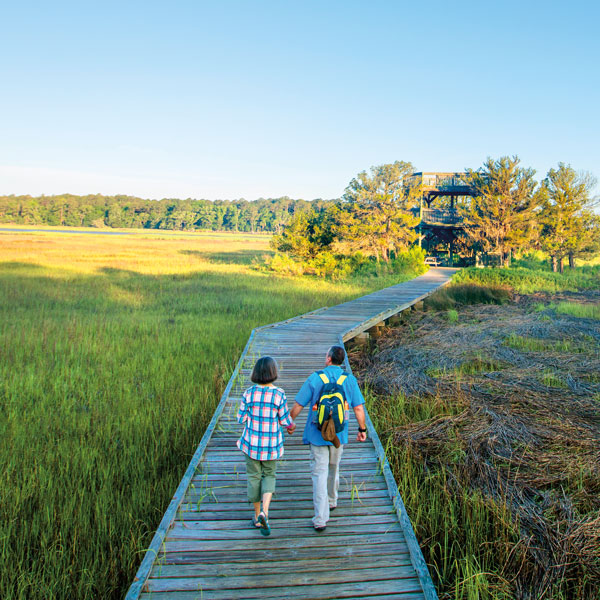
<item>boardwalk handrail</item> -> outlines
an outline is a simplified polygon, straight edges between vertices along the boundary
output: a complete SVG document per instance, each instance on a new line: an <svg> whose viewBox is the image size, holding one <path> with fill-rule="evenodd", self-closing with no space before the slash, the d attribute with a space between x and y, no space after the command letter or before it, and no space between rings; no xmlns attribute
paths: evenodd
<svg viewBox="0 0 600 600"><path fill-rule="evenodd" d="M412 562L422 587L426 600L438 600L437 593L410 520L408 515L385 452L372 421L365 406L365 416L368 433L374 445L381 469L387 484L390 497L393 501L396 512L407 543ZM348 372L353 373L346 352L345 367ZM340 333L339 340L340 346L344 346L343 337Z"/></svg>
<svg viewBox="0 0 600 600"><path fill-rule="evenodd" d="M208 443L226 404L230 392L237 377L255 334L255 330L253 329L229 381L221 397L220 401L208 426L164 515L155 534L124 600L137 600L149 576L154 560L158 555L167 533L170 525L174 519Z"/></svg>

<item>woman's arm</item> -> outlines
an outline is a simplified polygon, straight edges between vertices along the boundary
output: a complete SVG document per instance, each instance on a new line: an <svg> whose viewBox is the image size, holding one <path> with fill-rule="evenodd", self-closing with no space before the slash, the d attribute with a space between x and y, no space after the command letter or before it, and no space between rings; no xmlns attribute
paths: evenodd
<svg viewBox="0 0 600 600"><path fill-rule="evenodd" d="M287 402L285 394L283 394L280 403L278 407L278 417L280 425L287 427L291 426L293 423L290 413L288 409Z"/></svg>
<svg viewBox="0 0 600 600"><path fill-rule="evenodd" d="M244 424L248 417L247 407L246 400L246 393L245 391L242 397L237 415L237 420L240 424Z"/></svg>

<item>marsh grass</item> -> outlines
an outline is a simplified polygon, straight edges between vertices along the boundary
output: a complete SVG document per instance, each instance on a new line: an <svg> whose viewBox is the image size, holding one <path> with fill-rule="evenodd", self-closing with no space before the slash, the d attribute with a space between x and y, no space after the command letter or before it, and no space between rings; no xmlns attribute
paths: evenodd
<svg viewBox="0 0 600 600"><path fill-rule="evenodd" d="M449 323L457 323L459 317L458 313L459 312L454 309L449 309L446 313L446 317Z"/></svg>
<svg viewBox="0 0 600 600"><path fill-rule="evenodd" d="M556 305L550 306L559 314L565 314L581 318L600 320L600 304L586 304L575 302L561 302Z"/></svg>
<svg viewBox="0 0 600 600"><path fill-rule="evenodd" d="M554 292L569 290L574 291L586 289L600 289L600 265L595 266L582 266L572 270L568 269L563 273L554 273L550 270L539 268L525 268L521 267L507 268L490 268L480 269L473 267L463 269L455 275L453 281L457 284L478 284L483 286L508 287L519 293L528 294L539 291Z"/></svg>
<svg viewBox="0 0 600 600"><path fill-rule="evenodd" d="M512 333L509 337L504 340L503 344L508 347L529 352L541 352L546 353L550 352L563 353L586 353L591 349L584 344L577 344L570 340L566 340L553 341L523 336Z"/></svg>
<svg viewBox="0 0 600 600"><path fill-rule="evenodd" d="M518 555L519 532L504 501L500 498L496 501L486 497L477 490L463 487L458 483L455 472L465 460L466 454L463 441L456 431L449 431L440 461L429 465L408 446L394 443L393 431L403 426L461 414L465 410L464 399L457 397L449 399L438 396L416 397L407 398L400 394L393 398L377 397L368 390L366 396L368 411L380 436L417 536L420 541L442 598L510 600L514 597L499 565L507 564ZM481 540L493 540L495 544L484 544Z"/></svg>
<svg viewBox="0 0 600 600"><path fill-rule="evenodd" d="M264 274L251 268L252 259L268 252L265 236L210 236L120 237L21 233L0 236L0 472L0 512L2 516L0 597L20 600L122 598L212 414L252 327L288 318L327 305L333 305L373 290L369 285L334 283L313 278L293 279Z"/></svg>
<svg viewBox="0 0 600 600"><path fill-rule="evenodd" d="M554 371L550 369L546 369L541 373L540 378L541 383L547 387L560 388L567 388L566 382Z"/></svg>
<svg viewBox="0 0 600 600"><path fill-rule="evenodd" d="M453 282L437 291L425 300L425 305L427 309L440 311L445 310L451 311L462 305L479 304L479 303L490 304L503 304L509 301L511 296L510 289L506 286L499 285L495 286L482 285L477 282L461 283L454 283L460 272L454 276Z"/></svg>
<svg viewBox="0 0 600 600"><path fill-rule="evenodd" d="M457 379L464 375L474 375L480 373L499 371L505 367L503 363L488 356L482 353L474 353L472 356L468 357L459 365L451 369L439 368L435 367L427 369L425 372L428 376L437 378L445 376L451 376Z"/></svg>

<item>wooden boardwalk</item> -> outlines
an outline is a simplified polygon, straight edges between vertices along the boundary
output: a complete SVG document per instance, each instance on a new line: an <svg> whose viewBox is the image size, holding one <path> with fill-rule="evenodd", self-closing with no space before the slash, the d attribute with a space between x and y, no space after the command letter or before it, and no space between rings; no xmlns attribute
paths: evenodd
<svg viewBox="0 0 600 600"><path fill-rule="evenodd" d="M340 501L324 533L316 533L312 527L312 486L309 468L309 449L302 444L302 432L309 410L300 413L296 434L285 438L285 454L278 468L277 491L270 509L271 537L264 537L250 525L252 510L246 499L245 460L234 444L242 432L235 418L242 391L250 385L249 377L255 360L264 354L276 357L281 371L277 384L286 390L290 408L302 383L312 371L322 368L328 347L350 339L418 302L451 279L454 269L432 269L423 276L346 303L254 330L209 426L165 514L127 596L127 600L197 600L290 598L294 599L377 598L410 600L438 598L375 429L367 416L369 439L361 444L354 441L356 426L351 410L350 442L344 449L340 470Z"/></svg>

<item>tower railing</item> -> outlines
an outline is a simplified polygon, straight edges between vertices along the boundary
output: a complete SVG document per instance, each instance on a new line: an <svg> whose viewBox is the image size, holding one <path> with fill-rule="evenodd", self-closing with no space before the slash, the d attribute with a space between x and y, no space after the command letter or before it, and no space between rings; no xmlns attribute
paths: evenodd
<svg viewBox="0 0 600 600"><path fill-rule="evenodd" d="M459 213L456 209L433 209L423 208L421 212L421 218L422 222L429 224L455 225L461 223L463 220Z"/></svg>

